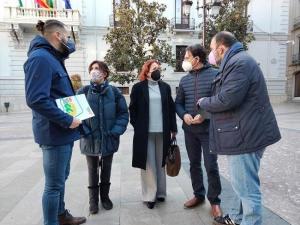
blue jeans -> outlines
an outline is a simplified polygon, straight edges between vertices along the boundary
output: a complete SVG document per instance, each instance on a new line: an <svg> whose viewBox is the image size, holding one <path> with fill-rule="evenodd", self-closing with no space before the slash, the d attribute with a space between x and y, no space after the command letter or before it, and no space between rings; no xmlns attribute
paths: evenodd
<svg viewBox="0 0 300 225"><path fill-rule="evenodd" d="M230 216L234 221L242 225L262 225L262 206L261 202L260 181L258 173L259 172L260 162L264 150L260 150L256 152L238 155L233 155L227 156L229 165L229 169L231 181L232 188L236 194L235 204L231 209Z"/></svg>
<svg viewBox="0 0 300 225"><path fill-rule="evenodd" d="M41 145L43 153L43 165L45 177L45 186L42 201L44 221L44 225L59 225L58 219L58 215L63 214L65 210L64 196L65 192L65 183L68 177L70 170L70 164L72 153L73 143L71 144L56 146Z"/></svg>

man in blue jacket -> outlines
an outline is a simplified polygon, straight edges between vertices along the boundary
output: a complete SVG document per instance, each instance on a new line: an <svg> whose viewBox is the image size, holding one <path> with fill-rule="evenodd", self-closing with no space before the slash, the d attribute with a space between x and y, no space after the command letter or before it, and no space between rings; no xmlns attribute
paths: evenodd
<svg viewBox="0 0 300 225"><path fill-rule="evenodd" d="M45 22L39 21L36 27L42 34L35 37L31 42L28 53L28 58L24 65L25 79L25 88L27 105L31 108L33 117L32 124L35 142L39 144L43 153L43 165L45 177L45 185L42 202L44 221L44 225L75 225L84 223L87 220L83 217L73 217L65 208L64 198L65 188L65 182L69 174L73 143L75 140L79 139L79 133L76 128L81 124L81 121L65 113L58 108L55 102L56 99L74 95L74 92L68 74L64 65L64 61L71 53L75 51L74 43L68 40L68 33L64 24L56 20L49 20Z"/></svg>
<svg viewBox="0 0 300 225"><path fill-rule="evenodd" d="M204 202L206 194L211 206L211 213L214 218L219 218L222 214L220 206L221 201L219 197L221 193L221 184L216 155L209 152L209 118L204 112L200 112L197 106L197 100L202 97L206 97L211 96L211 84L218 72L207 62L207 56L204 49L201 45L197 44L187 47L182 67L188 74L181 79L178 90L175 102L176 106L176 111L178 115L183 121L182 127L184 131L185 143L190 163L190 174L194 193L194 197L187 201L184 205L185 208L192 208ZM203 159L208 179L208 187L207 194L204 186L203 175L201 164L203 152Z"/></svg>
<svg viewBox="0 0 300 225"><path fill-rule="evenodd" d="M275 116L270 102L264 77L260 68L256 61L244 51L242 44L236 40L233 34L224 31L215 35L211 43L211 54L209 58L216 62L219 66L219 74L213 82L213 96L201 98L198 103L201 108L211 113L210 134L210 151L215 154L228 155L229 169L232 187L239 199L238 204L234 206L229 218L225 218L227 222L222 221L214 224L227 224L258 225L262 225L262 210L261 201L260 182L258 174L261 160L264 151L266 147L280 140L281 137ZM227 223L231 220L236 222Z"/></svg>

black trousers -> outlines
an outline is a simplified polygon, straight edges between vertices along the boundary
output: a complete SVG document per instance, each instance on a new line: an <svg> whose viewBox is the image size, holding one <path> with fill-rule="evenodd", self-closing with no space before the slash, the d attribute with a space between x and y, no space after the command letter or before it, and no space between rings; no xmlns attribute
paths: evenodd
<svg viewBox="0 0 300 225"><path fill-rule="evenodd" d="M86 156L88 168L88 177L89 187L93 188L94 187L98 187L99 185L99 179L100 177L100 183L104 185L109 185L110 183L111 171L113 158L113 154L105 157L93 156ZM100 172L100 176L99 177L99 172Z"/></svg>
<svg viewBox="0 0 300 225"><path fill-rule="evenodd" d="M206 191L203 182L203 173L201 165L201 161L202 153L203 152L204 161L204 165L207 173L208 179L208 186L207 197L211 204L220 204L221 200L220 200L219 196L221 192L221 185L218 166L217 159L217 155L211 154L209 152L209 135L206 133L199 133L185 132L185 142L188 155L190 163L190 172L193 190L196 197L201 199L205 197Z"/></svg>

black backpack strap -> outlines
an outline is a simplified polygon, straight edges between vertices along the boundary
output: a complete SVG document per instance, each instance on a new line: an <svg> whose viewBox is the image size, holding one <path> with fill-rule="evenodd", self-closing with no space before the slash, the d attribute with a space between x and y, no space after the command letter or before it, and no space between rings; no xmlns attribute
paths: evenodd
<svg viewBox="0 0 300 225"><path fill-rule="evenodd" d="M115 99L115 103L117 104L121 96L121 92L120 89L114 86L110 85L114 93Z"/></svg>
<svg viewBox="0 0 300 225"><path fill-rule="evenodd" d="M91 136L93 140L94 139L92 134L96 130L92 130L91 128L88 124L88 120L86 120L82 121L82 122L80 130L82 131L80 131L83 138L85 137L86 138L89 136ZM85 85L87 86L83 86L83 91L86 97L87 99L90 91L90 86L92 85Z"/></svg>
<svg viewBox="0 0 300 225"><path fill-rule="evenodd" d="M89 88L90 90L90 85L87 85L83 87L83 91L86 97L88 96Z"/></svg>

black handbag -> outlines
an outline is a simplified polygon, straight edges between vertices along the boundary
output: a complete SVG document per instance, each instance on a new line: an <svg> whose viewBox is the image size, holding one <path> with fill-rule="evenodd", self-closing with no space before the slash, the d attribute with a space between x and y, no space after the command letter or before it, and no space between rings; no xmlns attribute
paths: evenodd
<svg viewBox="0 0 300 225"><path fill-rule="evenodd" d="M166 159L166 171L168 176L174 177L178 175L180 171L181 167L181 158L179 146L178 147L176 138L173 138L171 141L168 151Z"/></svg>

